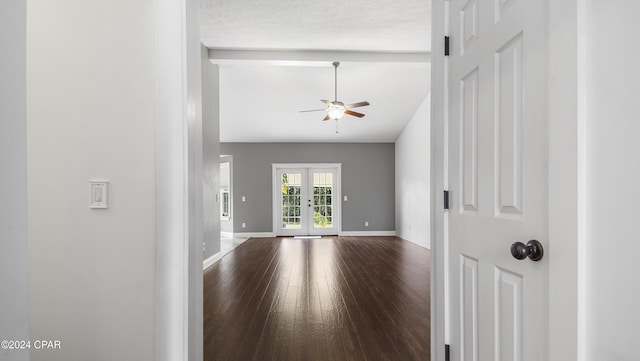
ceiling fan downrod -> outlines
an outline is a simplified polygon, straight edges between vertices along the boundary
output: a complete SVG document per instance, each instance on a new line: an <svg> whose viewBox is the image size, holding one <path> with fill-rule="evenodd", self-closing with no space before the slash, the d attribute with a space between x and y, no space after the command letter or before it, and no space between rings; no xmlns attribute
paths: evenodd
<svg viewBox="0 0 640 361"><path fill-rule="evenodd" d="M334 102L337 102L337 69L340 64L340 62L336 61L334 63L333 61L334 71L334 83L335 89L334 93L335 97L334 98Z"/></svg>

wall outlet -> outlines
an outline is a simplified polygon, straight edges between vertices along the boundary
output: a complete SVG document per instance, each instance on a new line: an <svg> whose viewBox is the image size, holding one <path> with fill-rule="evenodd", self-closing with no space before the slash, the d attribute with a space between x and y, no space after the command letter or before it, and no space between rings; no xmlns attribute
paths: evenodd
<svg viewBox="0 0 640 361"><path fill-rule="evenodd" d="M246 228L246 223L243 222L242 224L242 228Z"/></svg>
<svg viewBox="0 0 640 361"><path fill-rule="evenodd" d="M348 199L347 194L346 196L345 194L343 198L345 203L346 201L347 203Z"/></svg>
<svg viewBox="0 0 640 361"><path fill-rule="evenodd" d="M365 221L365 227L368 227L369 226L369 222L367 221Z"/></svg>
<svg viewBox="0 0 640 361"><path fill-rule="evenodd" d="M242 202L246 202L246 197L244 196L242 196L241 199Z"/></svg>

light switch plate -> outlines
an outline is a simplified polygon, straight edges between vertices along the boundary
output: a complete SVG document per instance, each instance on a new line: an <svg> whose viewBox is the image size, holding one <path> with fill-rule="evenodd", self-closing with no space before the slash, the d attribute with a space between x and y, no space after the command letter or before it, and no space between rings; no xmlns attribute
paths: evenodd
<svg viewBox="0 0 640 361"><path fill-rule="evenodd" d="M90 202L89 207L92 209L104 209L108 208L108 181L90 181Z"/></svg>

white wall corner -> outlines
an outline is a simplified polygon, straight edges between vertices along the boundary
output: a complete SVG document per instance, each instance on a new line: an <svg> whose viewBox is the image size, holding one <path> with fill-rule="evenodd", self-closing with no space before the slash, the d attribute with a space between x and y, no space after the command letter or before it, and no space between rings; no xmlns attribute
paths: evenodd
<svg viewBox="0 0 640 361"><path fill-rule="evenodd" d="M197 16L198 3L194 0L153 0L154 16L154 53L156 153L156 231L157 235L156 276L156 361L195 361L202 360L202 220L202 205L197 203L202 197L201 165L202 161L201 83L200 65L201 53Z"/></svg>

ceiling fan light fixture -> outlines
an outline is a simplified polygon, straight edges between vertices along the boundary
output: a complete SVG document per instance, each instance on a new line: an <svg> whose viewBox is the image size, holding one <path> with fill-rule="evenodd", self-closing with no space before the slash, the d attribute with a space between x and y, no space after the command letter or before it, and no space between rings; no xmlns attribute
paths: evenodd
<svg viewBox="0 0 640 361"><path fill-rule="evenodd" d="M329 117L336 120L341 119L344 114L345 109L338 108L334 108L328 112Z"/></svg>
<svg viewBox="0 0 640 361"><path fill-rule="evenodd" d="M345 114L361 118L365 116L365 114L350 110L353 108L371 105L366 101L345 105L342 101L338 101L337 92L337 69L341 62L332 62L334 69L335 84L334 91L334 101L332 101L321 99L321 102L325 104L326 108L324 109L304 110L299 112L305 112L326 111L326 115L323 121L332 120L340 120Z"/></svg>

